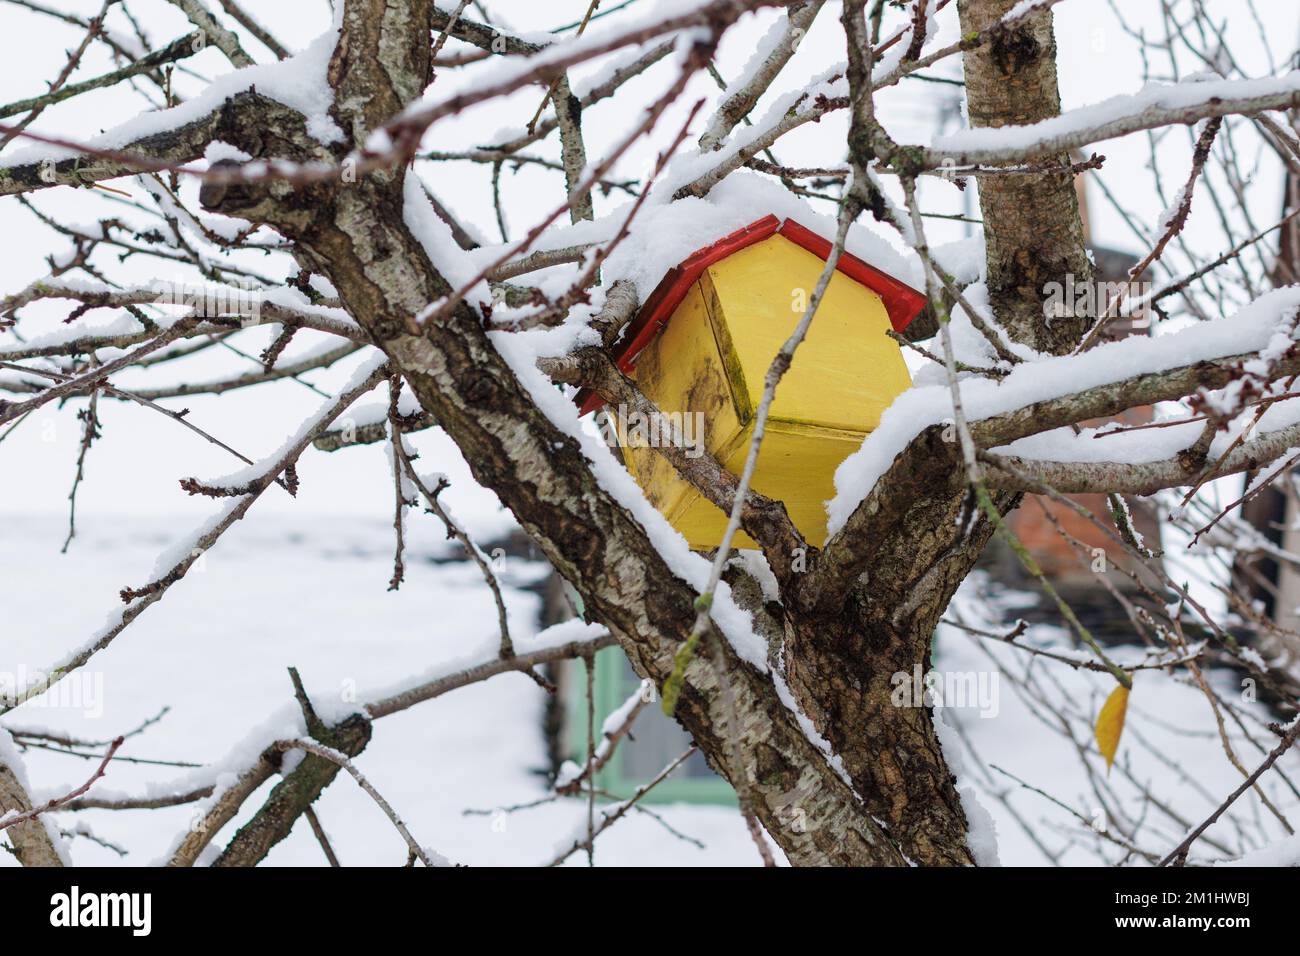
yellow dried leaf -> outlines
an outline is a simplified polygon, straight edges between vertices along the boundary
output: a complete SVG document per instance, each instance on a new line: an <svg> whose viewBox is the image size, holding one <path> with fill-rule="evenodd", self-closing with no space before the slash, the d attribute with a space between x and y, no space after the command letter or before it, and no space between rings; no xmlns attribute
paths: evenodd
<svg viewBox="0 0 1300 956"><path fill-rule="evenodd" d="M1106 761L1108 772L1114 761L1124 726L1129 695L1129 688L1120 685L1113 690L1102 707L1095 726L1095 736L1099 749Z"/></svg>

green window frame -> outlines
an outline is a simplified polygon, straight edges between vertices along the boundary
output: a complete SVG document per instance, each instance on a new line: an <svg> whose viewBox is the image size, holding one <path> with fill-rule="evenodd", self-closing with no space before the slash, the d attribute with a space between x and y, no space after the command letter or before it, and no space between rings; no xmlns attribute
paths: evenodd
<svg viewBox="0 0 1300 956"><path fill-rule="evenodd" d="M633 724L631 737L645 740L671 729L682 736L682 745L653 768L635 766L637 755L630 752L639 745L635 739L622 738L609 760L596 774L596 787L611 796L600 798L626 800L641 786L650 781L672 759L689 745L689 738L677 722L663 713L657 698L641 711ZM642 802L659 804L679 802L728 806L739 805L733 788L704 764L703 755L697 752L682 766L643 797ZM594 702L596 747L600 746L602 725L641 685L641 681L632 670L622 649L616 646L603 649L595 654ZM566 679L568 749L570 758L580 767L586 763L587 755L586 661L580 659L570 662Z"/></svg>

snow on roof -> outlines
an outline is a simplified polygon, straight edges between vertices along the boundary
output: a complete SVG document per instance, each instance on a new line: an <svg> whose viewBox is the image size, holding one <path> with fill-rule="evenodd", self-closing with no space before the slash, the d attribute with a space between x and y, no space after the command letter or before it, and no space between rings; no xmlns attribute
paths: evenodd
<svg viewBox="0 0 1300 956"><path fill-rule="evenodd" d="M702 198L689 197L669 203L670 190L658 185L634 218L627 238L616 248L602 268L602 278L607 286L620 279L633 281L643 302L667 272L694 253L770 212L782 219L793 219L831 243L836 236L836 218L822 214L769 177L744 168L731 174ZM924 275L918 258L912 253L904 254L880 233L859 221L851 227L845 249L864 262L918 289L924 288ZM617 234L632 207L629 199L599 219L546 230L528 251L554 250L584 244L607 242ZM466 253L481 267L497 259L508 246L497 244Z"/></svg>
<svg viewBox="0 0 1300 956"><path fill-rule="evenodd" d="M644 299L669 270L700 249L770 213L782 219L793 219L831 243L836 238L836 218L822 214L771 178L752 171L739 169L716 186L702 199L688 197L675 202L651 204L639 213L628 239L609 257L606 274L613 280L619 278L631 279ZM924 279L919 260L913 255L905 256L881 235L859 222L851 227L845 249L870 265L917 288L924 288Z"/></svg>

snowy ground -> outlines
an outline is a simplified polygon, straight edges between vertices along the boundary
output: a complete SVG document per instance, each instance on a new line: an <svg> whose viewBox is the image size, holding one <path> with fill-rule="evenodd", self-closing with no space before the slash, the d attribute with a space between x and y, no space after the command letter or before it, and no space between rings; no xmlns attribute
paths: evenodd
<svg viewBox="0 0 1300 956"><path fill-rule="evenodd" d="M152 760L216 762L290 699L285 667L296 665L317 700L393 684L494 642L494 616L489 595L470 566L440 560L456 556L431 520L414 522L407 583L396 594L384 590L391 570L391 529L373 519L275 516L236 527L205 559L205 563L95 660L85 695L60 707L26 706L5 720L6 727L45 726L96 739L109 738L170 707L162 721L128 743L121 755ZM544 796L541 689L514 673L458 691L381 721L358 765L407 821L417 838L454 861L478 865L543 863L585 826L585 806L574 800L508 815L465 816L464 810L522 803ZM1083 755L1029 708L1004 676L994 688L987 644L948 630L940 636L938 662L943 672L981 672L993 695L946 713L957 719L977 758L963 744L964 781L974 781L995 821L1002 863L1046 863L1008 808L987 794L989 786L1009 793L1010 805L1052 851L1090 839L1066 812L987 767L993 763L1089 815L1097 801L1082 767L1101 767L1085 731L1109 687L1105 676L1054 667L1046 686L1081 714L1076 731ZM11 516L0 518L0 672L42 666L88 637L113 607L119 587L145 580L157 556L188 524L165 519L88 517L68 555L59 556L63 518ZM1197 822L1241 780L1223 756L1204 697L1153 672L1138 676L1132 706L1139 733L1128 736L1119 756L1134 778ZM599 840L596 860L601 865L753 865L759 860L734 810L721 807L676 805L658 808L673 827L705 843L704 850L674 838L648 816L629 815ZM64 829L84 824L98 837L132 850L125 858L84 838L71 841L75 863L146 865L164 854L195 811L183 808L143 811L93 811L59 816ZM396 832L352 782L341 776L318 803L319 814L344 864L395 865L407 854ZM183 787L192 770L116 762L95 792L137 794ZM59 795L87 778L93 763L30 749L25 762L38 798ZM319 865L323 856L305 823L270 854L273 865ZM532 629L537 600L514 588L508 593L513 627L520 636ZM1144 829L1152 848L1169 849L1182 833L1156 812ZM1020 651L994 645L993 652L1018 674L1029 659ZM536 576L537 568L518 561L505 575L521 586ZM1117 766L1110 780L1136 807L1137 791ZM1272 786L1279 808L1300 820L1295 796ZM1097 862L1078 845L1061 857L1066 864ZM1218 825L1210 832L1238 850L1237 829ZM1243 744L1243 761L1253 768L1261 755ZM1300 758L1289 756L1289 773L1300 778ZM975 585L957 609L968 613Z"/></svg>
<svg viewBox="0 0 1300 956"><path fill-rule="evenodd" d="M382 688L494 643L495 610L474 567L429 560L460 555L447 546L432 519L415 522L406 584L396 593L385 590L391 570L391 528L361 518L256 519L253 515L206 556L203 572L191 575L93 662L103 693L97 701L92 680L75 706L22 708L4 723L12 727L45 726L101 740L130 729L169 705L167 717L121 750L122 756L200 762L219 760L291 697L286 667L298 666L313 697L337 699L343 687ZM585 824L585 805L575 800L507 817L463 816L463 810L526 802L543 795L542 691L525 677L513 673L453 693L381 721L358 765L407 821L416 837L454 861L473 864L537 864L547 860ZM188 524L146 519L89 519L67 556L60 556L62 518L0 517L0 671L39 667L89 636L111 610L122 585L146 580L158 553ZM753 852L735 813L714 807L681 807L666 810L675 827L707 843L705 851L671 838L648 817L628 817L601 838L597 859L604 864L717 864L749 860ZM407 851L392 826L350 780L338 779L318 804L320 816L345 865L404 863ZM60 818L64 828L87 823L96 836L131 849L127 865L153 862L189 824L192 808L142 811L89 811ZM25 758L34 789L48 799L83 781L94 766L88 761L29 750ZM150 783L186 780L186 769L115 763L95 792L144 793ZM323 863L322 853L305 825L274 850L269 862L285 865ZM531 630L538 603L531 593L509 591L512 627L521 637ZM71 852L76 863L115 865L118 855L86 840L74 840ZM526 584L537 568L507 563L507 577Z"/></svg>

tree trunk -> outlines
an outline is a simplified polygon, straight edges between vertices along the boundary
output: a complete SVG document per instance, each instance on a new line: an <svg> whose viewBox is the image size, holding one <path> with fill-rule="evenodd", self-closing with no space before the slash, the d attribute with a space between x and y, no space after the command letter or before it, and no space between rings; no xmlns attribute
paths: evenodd
<svg viewBox="0 0 1300 956"><path fill-rule="evenodd" d="M931 428L893 466L837 542L812 557L809 573L796 576L781 566L784 606L752 607L773 638L794 702L837 755L828 761L781 695L772 676L743 661L719 634L709 635L716 653L699 653L689 665L676 715L716 770L747 796L754 813L793 863L812 865L970 865L967 822L926 706L894 706L894 677L927 670L932 634L945 607L993 530L987 521L962 522L967 496L954 446ZM581 594L589 616L609 627L637 672L662 687L695 617L695 591L667 566L638 522L601 487L578 444L549 421L491 342L476 312L464 303L418 327L414 318L453 291L406 221L405 169L395 166L345 182L290 189L275 185L215 191L204 204L211 210L270 224L296 243L304 265L329 277L345 306L390 359L422 406L459 446L478 482L496 493L557 569ZM1064 347L1063 327L1045 331L1036 293L1045 277L1087 268L1069 176L1051 174L983 195L998 317L1014 336L1036 347ZM429 74L430 0L349 0L330 70L336 121L358 145L424 90ZM984 51L966 66L973 99L986 122L1036 119L1057 106L1048 15L1000 56ZM233 121L222 137L252 154L339 162L347 147L328 153L292 123L280 123L275 134ZM970 0L961 6L966 32L1001 12L1012 3Z"/></svg>
<svg viewBox="0 0 1300 956"><path fill-rule="evenodd" d="M1068 172L979 178L980 207L984 224L990 298L996 320L1015 340L1042 352L1060 353L1071 350L1081 339L1092 321L1086 316L1066 316L1046 322L1043 311L1046 285L1073 275L1076 285L1091 281L1092 277L1068 154L1054 159L1054 164ZM963 59L969 117L973 127L996 127L1034 123L1060 114L1052 14L1050 10L1032 16L1016 26L995 33L992 41L966 52ZM1016 6L1019 0L958 0L963 36L987 28Z"/></svg>
<svg viewBox="0 0 1300 956"><path fill-rule="evenodd" d="M60 867L64 865L53 839L47 830L45 821L37 817L9 827L6 832L12 844L14 853L20 864L25 867ZM15 771L4 763L0 763L0 817L10 813L25 813L32 811L32 804Z"/></svg>

